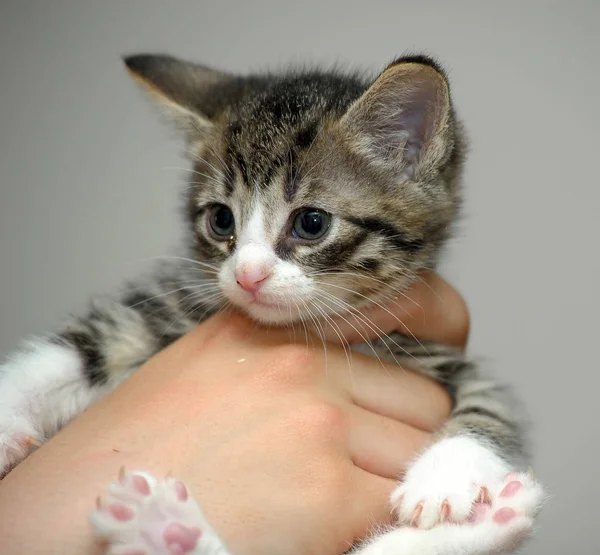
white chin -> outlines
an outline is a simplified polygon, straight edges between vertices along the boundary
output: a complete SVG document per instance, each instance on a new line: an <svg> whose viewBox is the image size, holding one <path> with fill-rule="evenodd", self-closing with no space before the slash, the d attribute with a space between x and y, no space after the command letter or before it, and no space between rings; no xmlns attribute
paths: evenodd
<svg viewBox="0 0 600 555"><path fill-rule="evenodd" d="M241 307L250 317L259 322L263 323L278 324L289 323L298 319L299 315L296 309L286 306L267 306L254 303Z"/></svg>

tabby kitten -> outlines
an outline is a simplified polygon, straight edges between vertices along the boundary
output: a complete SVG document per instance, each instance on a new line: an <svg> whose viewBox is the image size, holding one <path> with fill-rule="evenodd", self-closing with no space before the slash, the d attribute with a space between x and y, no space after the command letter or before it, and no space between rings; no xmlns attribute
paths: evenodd
<svg viewBox="0 0 600 555"><path fill-rule="evenodd" d="M125 58L127 68L185 134L192 167L186 201L188 243L185 258L161 265L154 274L131 285L116 299L96 301L85 316L71 320L61 331L33 340L0 368L0 475L25 458L31 443L43 443L88 405L117 386L149 358L226 304L232 304L260 322L280 324L343 313L356 319L357 308L386 299L413 283L419 269L433 267L458 212L465 138L452 106L447 78L437 63L423 56L402 57L389 65L374 80L335 71L307 70L239 77L162 55L139 55ZM451 416L431 445L413 464L394 496L399 523L420 529L401 528L379 537L365 548L374 552L381 548L398 553L472 553L508 550L531 525L542 490L524 475L505 475L524 464L521 429L503 388L483 376L459 351L397 335L370 344L380 356L420 369L446 386L455 404ZM478 501L494 507L500 498L511 499L513 514L502 527L489 516L489 530L465 525ZM520 484L518 496L502 495L508 482Z"/></svg>

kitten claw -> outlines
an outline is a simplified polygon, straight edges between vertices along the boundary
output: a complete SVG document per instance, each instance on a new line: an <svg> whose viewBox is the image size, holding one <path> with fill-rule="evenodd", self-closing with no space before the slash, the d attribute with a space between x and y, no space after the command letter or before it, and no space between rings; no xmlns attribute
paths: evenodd
<svg viewBox="0 0 600 555"><path fill-rule="evenodd" d="M451 506L448 500L444 500L441 507L440 522L441 523L443 523L449 521L451 516Z"/></svg>
<svg viewBox="0 0 600 555"><path fill-rule="evenodd" d="M392 495L390 508L392 513L393 513L397 512L400 508L403 502L404 498L404 493L403 493L398 490L396 490Z"/></svg>
<svg viewBox="0 0 600 555"><path fill-rule="evenodd" d="M42 445L40 441L36 440L35 438L31 436L27 436L25 440L25 445L28 447L33 447L38 448Z"/></svg>
<svg viewBox="0 0 600 555"><path fill-rule="evenodd" d="M475 503L480 503L488 505L491 505L492 502L491 497L489 490L486 486L481 486L479 489L479 494L476 500L475 499Z"/></svg>
<svg viewBox="0 0 600 555"><path fill-rule="evenodd" d="M418 527L420 519L423 509L423 504L421 501L416 507L409 525L412 527Z"/></svg>

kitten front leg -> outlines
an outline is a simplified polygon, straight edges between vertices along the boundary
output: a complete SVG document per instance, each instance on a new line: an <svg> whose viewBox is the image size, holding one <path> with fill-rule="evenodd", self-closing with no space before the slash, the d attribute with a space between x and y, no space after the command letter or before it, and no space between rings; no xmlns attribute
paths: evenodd
<svg viewBox="0 0 600 555"><path fill-rule="evenodd" d="M26 348L12 356L4 365L0 366L0 479L29 453L32 446L39 446L56 432L62 426L93 401L101 391L97 388L91 388L85 379L81 354L71 345L50 340L31 341Z"/></svg>
<svg viewBox="0 0 600 555"><path fill-rule="evenodd" d="M30 341L22 350L15 353L0 367L0 478L27 456L31 445L41 445L93 402L116 387L134 368L150 356L155 348L140 316L118 303L112 301L93 308L87 316L72 321L61 331L40 339Z"/></svg>
<svg viewBox="0 0 600 555"><path fill-rule="evenodd" d="M174 301L161 300L161 286L154 283L132 287L122 299L104 299L94 301L88 313L82 317L72 319L62 331L30 342L0 366L0 478L27 456L31 446L43 443L93 402L115 388L137 368L163 347L183 334L190 326L190 322L181 316L179 305Z"/></svg>
<svg viewBox="0 0 600 555"><path fill-rule="evenodd" d="M434 378L446 387L453 400L453 409L449 419L435 435L432 444L411 464L391 500L401 525L433 531L445 523L464 524L469 520L475 507L491 506L491 495L502 487L506 476L522 468L525 459L520 419L509 391L491 380L485 378L474 364L465 360L461 352L452 348L431 343L422 344L409 337L395 334L385 341L378 342L377 347L380 355L397 361ZM540 484L535 484L535 495L529 497L537 502L521 508L519 514L534 519L544 498Z"/></svg>
<svg viewBox="0 0 600 555"><path fill-rule="evenodd" d="M446 385L453 396L454 407L449 419L437 433L433 444L413 462L393 497L400 523L425 528L430 528L446 521L461 523L467 520L475 502L488 502L489 493L499 486L507 474L522 468L524 457L518 416L511 404L506 390L493 382L482 377L476 367L471 363L456 358L433 365L430 372L436 372L439 380Z"/></svg>
<svg viewBox="0 0 600 555"><path fill-rule="evenodd" d="M98 499L97 508L89 517L99 538L106 542L108 555L229 555L229 552L219 537L205 519L197 503L190 495L186 486L181 482L173 478L157 479L146 472L136 472L126 473L122 470L117 481L109 485L107 496Z"/></svg>

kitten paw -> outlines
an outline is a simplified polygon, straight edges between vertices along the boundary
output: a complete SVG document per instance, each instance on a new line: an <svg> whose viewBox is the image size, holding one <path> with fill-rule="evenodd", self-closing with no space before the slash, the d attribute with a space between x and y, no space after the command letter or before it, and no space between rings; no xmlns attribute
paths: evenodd
<svg viewBox="0 0 600 555"><path fill-rule="evenodd" d="M41 445L41 439L33 428L26 421L12 417L10 419L10 426L4 426L0 425L0 480L5 476L18 464L29 455L30 452Z"/></svg>
<svg viewBox="0 0 600 555"><path fill-rule="evenodd" d="M541 500L543 493L540 485L527 475L510 473L505 462L490 450L472 438L451 438L443 440L426 451L408 471L404 482L394 492L391 500L401 524L427 529L443 523L463 523L477 519L491 511L499 511L495 518L511 520L515 515L533 516ZM515 510L514 516L509 510ZM498 506L499 499L503 505Z"/></svg>
<svg viewBox="0 0 600 555"><path fill-rule="evenodd" d="M202 515L201 510L189 494L185 484L172 478L158 480L146 473L140 472L126 473L122 471L117 482L112 483L109 487L107 496L98 499L97 508L90 518L99 535L108 542L110 555L174 555L197 554L204 543L219 542Z"/></svg>
<svg viewBox="0 0 600 555"><path fill-rule="evenodd" d="M373 539L353 553L353 555L436 555L484 555L513 553L517 549L531 536L534 524L533 515L543 499L541 489L528 475L510 473L506 476L497 495L491 495L492 505L485 503L476 503L467 522L462 524L446 522L427 530L411 527L400 527Z"/></svg>

